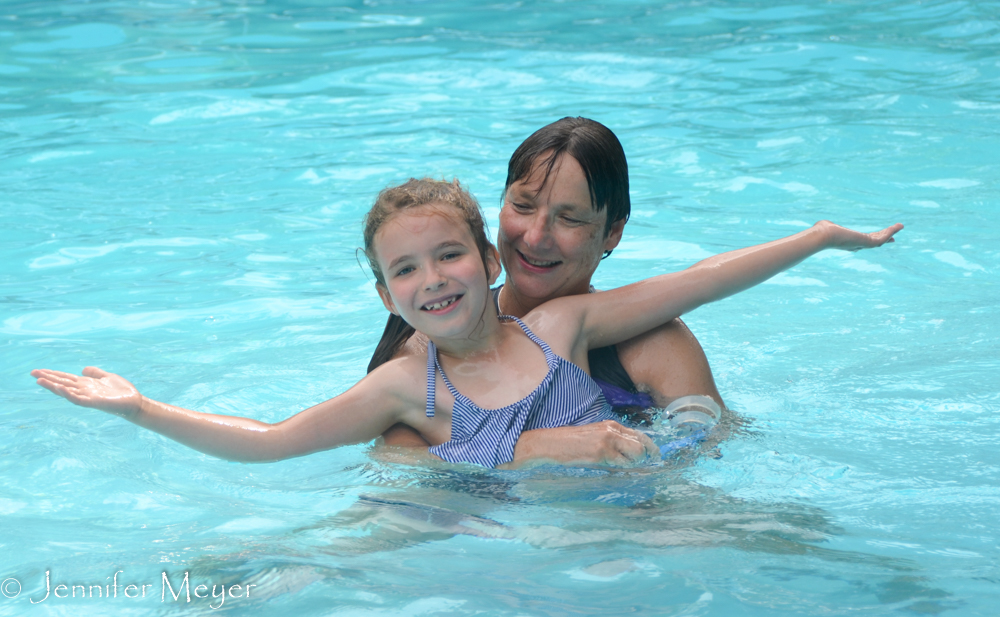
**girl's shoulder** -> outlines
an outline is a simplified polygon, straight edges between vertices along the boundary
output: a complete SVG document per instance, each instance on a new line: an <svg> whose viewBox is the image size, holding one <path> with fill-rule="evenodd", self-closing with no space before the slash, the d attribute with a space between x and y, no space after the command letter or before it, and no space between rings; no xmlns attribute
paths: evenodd
<svg viewBox="0 0 1000 617"><path fill-rule="evenodd" d="M584 304L580 302L580 298L575 296L568 296L551 300L537 307L522 318L525 325L539 338L546 342L557 355L570 359L575 348L580 333Z"/></svg>
<svg viewBox="0 0 1000 617"><path fill-rule="evenodd" d="M529 328L543 332L551 330L562 330L568 325L575 323L582 312L587 301L587 295L575 295L573 296L565 296L549 300L535 308L525 315L522 320Z"/></svg>
<svg viewBox="0 0 1000 617"><path fill-rule="evenodd" d="M410 353L399 355L378 367L371 372L359 383L382 390L386 396L396 396L408 403L418 403L422 405L425 397L426 384L426 350L423 357L415 353Z"/></svg>

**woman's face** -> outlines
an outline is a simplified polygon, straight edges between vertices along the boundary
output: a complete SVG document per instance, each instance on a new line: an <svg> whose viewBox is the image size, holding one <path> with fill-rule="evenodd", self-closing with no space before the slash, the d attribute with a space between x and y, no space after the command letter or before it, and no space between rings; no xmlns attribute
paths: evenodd
<svg viewBox="0 0 1000 617"><path fill-rule="evenodd" d="M545 183L544 153L536 161L527 177L512 184L506 192L499 219L498 245L508 284L518 296L539 303L558 297L588 292L591 278L604 252L616 247L621 238L624 221L615 222L606 236L607 208L598 213L593 208L586 176L576 159L566 154L559 155Z"/></svg>

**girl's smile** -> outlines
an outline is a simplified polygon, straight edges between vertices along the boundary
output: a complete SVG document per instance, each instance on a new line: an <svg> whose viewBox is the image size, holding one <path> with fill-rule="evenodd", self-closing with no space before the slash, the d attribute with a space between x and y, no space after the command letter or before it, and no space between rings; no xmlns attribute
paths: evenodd
<svg viewBox="0 0 1000 617"><path fill-rule="evenodd" d="M421 307L422 310L436 314L443 314L450 311L455 308L456 304L460 301L463 296L461 293L456 295L452 295L440 300L430 302Z"/></svg>

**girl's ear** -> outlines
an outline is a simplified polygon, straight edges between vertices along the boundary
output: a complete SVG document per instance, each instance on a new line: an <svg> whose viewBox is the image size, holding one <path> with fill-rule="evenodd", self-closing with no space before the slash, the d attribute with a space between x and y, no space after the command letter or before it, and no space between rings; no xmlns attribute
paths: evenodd
<svg viewBox="0 0 1000 617"><path fill-rule="evenodd" d="M498 251L494 245L490 244L486 256L486 262L488 283L491 287L495 283L501 272L502 268Z"/></svg>
<svg viewBox="0 0 1000 617"><path fill-rule="evenodd" d="M391 313L398 316L399 314L395 307L395 306L390 294L385 286L380 283L376 283L376 289L386 309Z"/></svg>

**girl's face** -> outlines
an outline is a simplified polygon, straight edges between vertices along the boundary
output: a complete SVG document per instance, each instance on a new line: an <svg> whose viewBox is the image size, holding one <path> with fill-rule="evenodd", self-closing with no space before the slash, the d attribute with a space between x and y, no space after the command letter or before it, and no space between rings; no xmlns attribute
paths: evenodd
<svg viewBox="0 0 1000 617"><path fill-rule="evenodd" d="M590 280L604 252L616 247L621 238L624 221L615 222L605 237L607 210L597 211L593 208L588 184L583 170L575 158L563 153L556 160L546 181L542 154L526 178L511 185L506 193L500 216L498 243L502 263L507 273L507 281L519 295L541 302L566 295L585 293L589 290Z"/></svg>
<svg viewBox="0 0 1000 617"><path fill-rule="evenodd" d="M398 212L382 225L374 237L375 251L385 279L385 286L376 286L387 309L400 316L417 330L433 338L468 338L477 328L487 307L490 286L499 275L500 267L494 250L487 257L487 271L468 225L454 208L445 204L430 204Z"/></svg>

